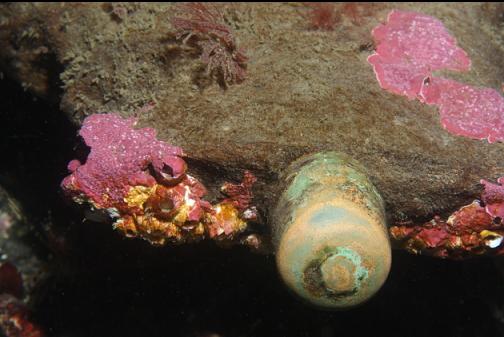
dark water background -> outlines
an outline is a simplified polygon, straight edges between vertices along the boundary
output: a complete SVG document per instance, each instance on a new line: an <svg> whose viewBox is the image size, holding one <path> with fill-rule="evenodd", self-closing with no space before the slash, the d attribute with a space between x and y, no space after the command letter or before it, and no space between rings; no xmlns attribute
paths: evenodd
<svg viewBox="0 0 504 337"><path fill-rule="evenodd" d="M209 243L176 247L156 248L138 240L123 240L107 225L82 222L82 213L65 203L59 192L59 182L67 174L66 165L78 149L77 130L56 107L36 99L12 81L3 78L0 83L0 184L21 202L35 231L32 243L35 252L48 261L51 275L38 289L32 300L35 318L46 330L48 336L151 336L238 337L295 336L318 337L343 336L504 336L504 295L503 278L494 260L485 258L456 262L409 255L401 251L394 251L392 269L388 280L378 295L363 306L347 312L320 312L299 302L289 294L278 277L273 256L253 255L244 248L220 249ZM49 222L57 233L66 233L59 246L51 243L43 229Z"/></svg>

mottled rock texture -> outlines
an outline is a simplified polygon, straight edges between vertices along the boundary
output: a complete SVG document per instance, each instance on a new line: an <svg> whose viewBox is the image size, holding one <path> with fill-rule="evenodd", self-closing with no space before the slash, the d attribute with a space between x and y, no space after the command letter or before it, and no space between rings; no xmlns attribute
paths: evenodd
<svg viewBox="0 0 504 337"><path fill-rule="evenodd" d="M225 88L217 79L208 77L196 49L177 40L170 19L175 15L174 6L169 4L40 4L15 3L0 6L0 63L3 71L39 96L58 101L63 112L79 124L86 115L98 112L120 111L123 116L130 116L150 102L156 102L155 108L139 115L140 125L157 128L159 138L183 148L188 155L188 165L212 189L228 178L239 180L243 170L250 169L257 177L256 202L265 216L278 197L278 178L291 161L304 154L322 150L342 151L361 162L385 200L388 222L449 213L479 196L482 189L480 179L495 180L504 174L504 144L468 139L452 135L442 128L436 108L389 93L380 88L366 59L373 51L371 31L394 8L414 10L440 19L472 60L472 71L449 76L465 83L501 90L504 79L504 6L500 4L374 4L357 25L346 17L331 31L311 30L307 15L308 8L301 4L233 4L220 6L226 22L234 31L238 46L245 48L248 57L246 81Z"/></svg>

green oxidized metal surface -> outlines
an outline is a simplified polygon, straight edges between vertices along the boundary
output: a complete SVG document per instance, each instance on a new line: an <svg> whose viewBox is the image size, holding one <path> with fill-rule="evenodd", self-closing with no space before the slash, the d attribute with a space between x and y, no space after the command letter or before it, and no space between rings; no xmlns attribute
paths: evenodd
<svg viewBox="0 0 504 337"><path fill-rule="evenodd" d="M293 163L286 173L286 187L274 212L274 235L279 271L286 284L301 298L315 305L329 309L342 309L355 306L369 299L381 286L387 277L390 266L391 255L384 217L383 202L378 192L367 177L363 168L355 161L343 154L335 152L326 152L304 157Z"/></svg>

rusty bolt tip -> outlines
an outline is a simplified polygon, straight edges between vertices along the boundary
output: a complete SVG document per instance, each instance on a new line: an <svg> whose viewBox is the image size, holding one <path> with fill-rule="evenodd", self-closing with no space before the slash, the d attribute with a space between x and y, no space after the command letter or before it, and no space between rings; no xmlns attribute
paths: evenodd
<svg viewBox="0 0 504 337"><path fill-rule="evenodd" d="M287 286L303 300L322 309L339 310L355 307L365 302L379 290L387 278L391 262L391 249L385 224L383 204L380 196L365 174L365 170L356 162L347 156L334 152L327 152L305 157L292 164L286 175L287 185L273 213L274 229L274 241L279 272Z"/></svg>
<svg viewBox="0 0 504 337"><path fill-rule="evenodd" d="M356 281L354 273L355 268L350 260L342 256L333 256L328 257L321 265L320 268L323 284L328 291L332 291L336 294L342 294L350 292L355 288L355 283Z"/></svg>

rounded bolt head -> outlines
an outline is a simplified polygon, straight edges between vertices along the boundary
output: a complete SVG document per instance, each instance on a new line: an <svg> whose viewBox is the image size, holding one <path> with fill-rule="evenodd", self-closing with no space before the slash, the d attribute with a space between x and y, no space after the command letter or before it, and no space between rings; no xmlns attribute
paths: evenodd
<svg viewBox="0 0 504 337"><path fill-rule="evenodd" d="M356 287L355 266L349 259L343 256L331 256L322 263L320 269L323 283L327 290L336 294L342 294L352 292Z"/></svg>
<svg viewBox="0 0 504 337"><path fill-rule="evenodd" d="M367 217L367 213L346 200L333 200L313 204L300 210L299 215L284 234L277 251L276 259L280 274L285 282L294 293L310 303L324 309L337 310L355 307L367 301L381 288L389 272L391 260L391 250L386 231L374 218Z"/></svg>

